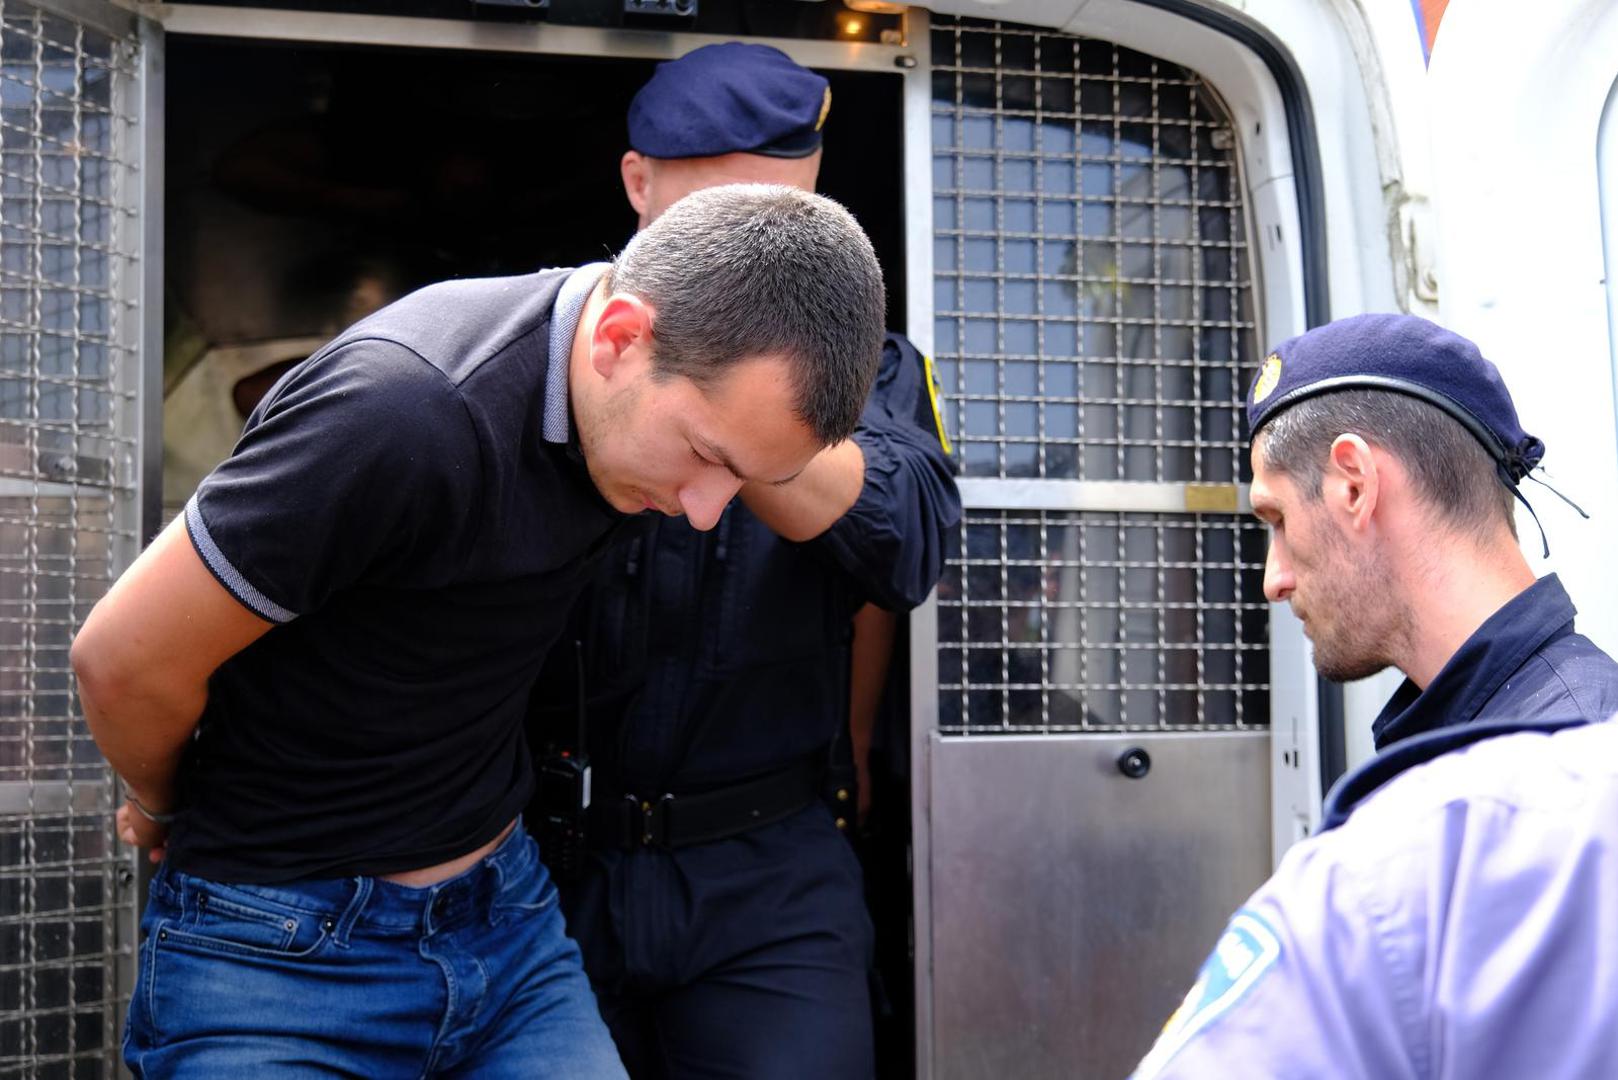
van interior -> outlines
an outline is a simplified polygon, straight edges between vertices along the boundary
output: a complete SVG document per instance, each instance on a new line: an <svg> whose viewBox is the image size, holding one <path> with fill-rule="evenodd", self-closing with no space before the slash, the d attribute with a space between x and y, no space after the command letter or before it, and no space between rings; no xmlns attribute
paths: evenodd
<svg viewBox="0 0 1618 1080"><path fill-rule="evenodd" d="M201 477L229 452L247 415L279 375L345 326L422 284L453 277L504 275L611 258L637 225L618 176L630 99L653 72L651 60L300 44L176 35L168 40L165 187L164 516L177 513ZM874 989L882 1077L914 1075L909 923L906 646L900 641L873 772L876 806L861 845L881 956ZM883 73L826 71L835 101L825 132L820 191L848 206L869 233L886 274L889 328L905 330L904 201L900 77Z"/></svg>

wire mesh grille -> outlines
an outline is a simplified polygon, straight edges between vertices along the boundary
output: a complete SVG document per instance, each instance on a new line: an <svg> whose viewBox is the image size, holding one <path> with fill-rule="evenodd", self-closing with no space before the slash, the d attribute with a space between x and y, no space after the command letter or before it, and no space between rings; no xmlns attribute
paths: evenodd
<svg viewBox="0 0 1618 1080"><path fill-rule="evenodd" d="M940 381L950 400L947 421L967 475L1102 480L1234 482L1241 472L1242 373L1253 361L1251 294L1234 139L1221 107L1203 80L1182 68L1103 41L970 20L936 19L932 27L935 346Z"/></svg>
<svg viewBox="0 0 1618 1080"><path fill-rule="evenodd" d="M966 476L1143 483L1234 483L1248 480L1241 403L1255 354L1251 279L1235 138L1220 101L1194 72L1107 42L984 21L936 17L932 23L935 361L947 397L946 419ZM1261 594L1264 534L1259 524L1236 516L1007 510L970 512L959 530L939 593L940 730L947 734L1236 728L1268 724L1267 608Z"/></svg>
<svg viewBox="0 0 1618 1080"><path fill-rule="evenodd" d="M127 113L134 58L127 43L14 0L0 2L0 657L0 1076L110 1076L118 1005L115 965L123 947L117 927L131 912L130 859L118 853L111 836L112 784L78 714L67 653L74 633L135 544L133 397L133 242L133 118Z"/></svg>
<svg viewBox="0 0 1618 1080"><path fill-rule="evenodd" d="M1265 534L1239 518L1196 515L998 510L969 512L951 539L949 564L938 590L941 731L958 734L1023 733L1099 730L1238 728L1268 724L1266 628L1269 610L1261 595Z"/></svg>

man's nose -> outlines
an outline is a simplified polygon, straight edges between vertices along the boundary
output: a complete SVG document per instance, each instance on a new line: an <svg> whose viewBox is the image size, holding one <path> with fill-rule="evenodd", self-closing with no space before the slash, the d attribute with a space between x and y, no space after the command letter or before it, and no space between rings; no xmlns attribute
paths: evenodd
<svg viewBox="0 0 1618 1080"><path fill-rule="evenodd" d="M1269 601L1278 603L1288 599L1295 590L1295 579L1289 564L1277 541L1273 537L1268 547L1263 584L1265 596Z"/></svg>
<svg viewBox="0 0 1618 1080"><path fill-rule="evenodd" d="M725 508L740 489L742 481L723 469L707 469L697 478L680 489L678 495L680 506L690 525L698 531L708 531L716 525Z"/></svg>

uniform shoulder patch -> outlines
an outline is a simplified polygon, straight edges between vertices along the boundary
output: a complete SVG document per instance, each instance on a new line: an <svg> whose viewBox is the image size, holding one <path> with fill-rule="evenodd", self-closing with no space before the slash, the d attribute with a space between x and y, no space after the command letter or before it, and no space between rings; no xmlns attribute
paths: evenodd
<svg viewBox="0 0 1618 1080"><path fill-rule="evenodd" d="M930 355L923 354L924 369L926 386L931 407L934 430L939 439L942 448L947 457L952 454L952 448L947 435L941 399L941 389L938 382L933 361Z"/></svg>
<svg viewBox="0 0 1618 1080"><path fill-rule="evenodd" d="M1201 967L1196 982L1165 1025L1156 1043L1129 1080L1153 1080L1179 1051L1220 1016L1236 1005L1282 955L1279 937L1257 913L1243 908L1235 914L1210 955Z"/></svg>

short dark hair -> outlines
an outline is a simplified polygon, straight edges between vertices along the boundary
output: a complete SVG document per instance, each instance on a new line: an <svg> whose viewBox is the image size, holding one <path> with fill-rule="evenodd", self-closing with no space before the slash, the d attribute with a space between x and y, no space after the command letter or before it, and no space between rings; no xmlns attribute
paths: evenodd
<svg viewBox="0 0 1618 1080"><path fill-rule="evenodd" d="M1330 447L1340 434L1356 434L1393 455L1411 475L1419 497L1454 527L1482 536L1504 524L1515 537L1514 495L1500 479L1494 459L1477 439L1445 412L1412 396L1392 391L1358 388L1322 393L1291 406L1269 418L1258 433L1266 439L1261 450L1265 467L1289 476L1306 499L1316 502L1321 496Z"/></svg>
<svg viewBox="0 0 1618 1080"><path fill-rule="evenodd" d="M884 332L885 296L881 271L869 240L851 214L831 200L787 186L750 184L709 187L681 198L630 242L613 264L607 287L641 297L653 307L653 372L659 377L684 376L701 386L710 384L730 365L753 358L779 355L789 363L798 416L825 446L849 437L859 420L879 362Z"/></svg>

